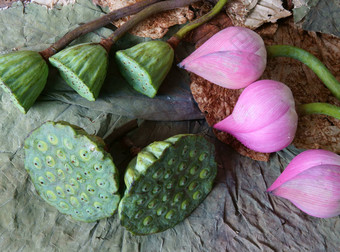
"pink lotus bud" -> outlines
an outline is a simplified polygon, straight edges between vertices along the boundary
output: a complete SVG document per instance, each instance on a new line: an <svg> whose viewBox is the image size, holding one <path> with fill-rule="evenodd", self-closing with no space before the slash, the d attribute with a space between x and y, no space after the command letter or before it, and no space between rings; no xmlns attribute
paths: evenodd
<svg viewBox="0 0 340 252"><path fill-rule="evenodd" d="M213 36L179 64L179 66L202 77L211 82L226 88L235 89L244 88L258 79L264 71L266 66L266 59L267 55L265 46L261 37L256 33L249 29L241 27L228 27Z"/></svg>
<svg viewBox="0 0 340 252"><path fill-rule="evenodd" d="M321 218L328 218L336 216L340 214L340 156L337 155L329 151L321 150L308 150L296 156L290 163L283 172L267 191L275 195L288 199L301 210L310 215Z"/></svg>
<svg viewBox="0 0 340 252"><path fill-rule="evenodd" d="M280 82L271 80L260 80L250 85L244 89L237 102L231 115L213 126L214 128L229 133L238 139L242 144L251 149L259 152L268 153L280 150L288 146L293 140L297 127L298 116L296 112L294 99L291 90L284 84Z"/></svg>

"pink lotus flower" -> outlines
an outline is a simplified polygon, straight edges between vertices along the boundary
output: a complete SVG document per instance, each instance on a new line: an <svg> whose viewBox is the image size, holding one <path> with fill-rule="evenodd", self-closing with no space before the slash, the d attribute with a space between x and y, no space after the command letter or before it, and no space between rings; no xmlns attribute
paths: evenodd
<svg viewBox="0 0 340 252"><path fill-rule="evenodd" d="M266 153L274 152L282 149L288 146L294 138L297 126L298 117L295 108L295 102L291 90L284 84L280 82L271 80L260 80L248 86L242 93L239 98L231 115L213 126L214 128L228 133L234 136L243 144L249 148L256 151Z"/></svg>
<svg viewBox="0 0 340 252"><path fill-rule="evenodd" d="M336 216L340 214L340 156L337 155L329 151L321 150L307 150L294 158L275 182L271 185L267 191L272 193L273 195L282 197L289 200L301 210L310 215L321 218L328 218Z"/></svg>
<svg viewBox="0 0 340 252"><path fill-rule="evenodd" d="M243 88L255 81L261 76L265 69L266 65L267 52L262 38L256 33L249 29L241 27L228 27L213 36L179 64L179 67L183 68L200 76L211 82L226 88L233 89Z"/></svg>

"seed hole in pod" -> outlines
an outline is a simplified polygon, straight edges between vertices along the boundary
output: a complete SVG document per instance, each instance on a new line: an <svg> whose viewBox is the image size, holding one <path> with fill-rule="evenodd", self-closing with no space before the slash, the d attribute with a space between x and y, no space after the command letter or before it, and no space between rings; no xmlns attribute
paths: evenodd
<svg viewBox="0 0 340 252"><path fill-rule="evenodd" d="M58 139L55 135L51 134L49 136L48 134L48 139L51 144L56 145L58 144Z"/></svg>
<svg viewBox="0 0 340 252"><path fill-rule="evenodd" d="M62 160L65 160L66 158L65 153L62 151L64 150L58 149L56 153L57 153L57 157Z"/></svg>
<svg viewBox="0 0 340 252"><path fill-rule="evenodd" d="M62 209L67 210L69 209L69 205L66 203L62 201L62 202L59 203L59 205Z"/></svg>
<svg viewBox="0 0 340 252"><path fill-rule="evenodd" d="M41 176L39 177L38 178L39 184L42 185L46 185L45 179Z"/></svg>
<svg viewBox="0 0 340 252"><path fill-rule="evenodd" d="M87 210L86 208L86 212L90 215L94 214L93 213L93 210L88 208Z"/></svg>
<svg viewBox="0 0 340 252"><path fill-rule="evenodd" d="M57 196L51 191L50 190L46 191L46 196L49 201L56 201L57 200Z"/></svg>
<svg viewBox="0 0 340 252"><path fill-rule="evenodd" d="M63 141L64 146L70 150L74 149L73 148L73 144L70 142L72 141L67 138L64 138Z"/></svg>
<svg viewBox="0 0 340 252"><path fill-rule="evenodd" d="M182 151L182 155L186 155L188 151L188 146L184 146Z"/></svg>
<svg viewBox="0 0 340 252"><path fill-rule="evenodd" d="M92 205L96 208L94 209L101 210L102 208L102 204L98 202L96 202Z"/></svg>
<svg viewBox="0 0 340 252"><path fill-rule="evenodd" d="M152 217L150 216L146 217L143 221L143 225L145 226L148 226L152 221Z"/></svg>
<svg viewBox="0 0 340 252"><path fill-rule="evenodd" d="M72 170L71 166L67 163L65 163L64 166L67 173L71 174L73 170Z"/></svg>
<svg viewBox="0 0 340 252"><path fill-rule="evenodd" d="M86 161L88 161L90 159L90 155L88 151L86 150L80 150L79 154L82 159Z"/></svg>
<svg viewBox="0 0 340 252"><path fill-rule="evenodd" d="M72 196L71 198L70 196L70 201L71 205L75 207L79 207L80 205L78 200L77 199L77 198Z"/></svg>
<svg viewBox="0 0 340 252"><path fill-rule="evenodd" d="M107 200L110 198L105 194L100 194L99 197L103 200Z"/></svg>
<svg viewBox="0 0 340 252"><path fill-rule="evenodd" d="M65 194L63 190L60 186L57 186L56 188L56 192L59 197L64 198L65 196Z"/></svg>
<svg viewBox="0 0 340 252"><path fill-rule="evenodd" d="M87 203L89 200L87 195L83 192L83 193L80 194L80 200L85 203Z"/></svg>
<svg viewBox="0 0 340 252"><path fill-rule="evenodd" d="M76 157L75 155L71 155L70 159L72 164L75 166L79 166L79 161Z"/></svg>
<svg viewBox="0 0 340 252"><path fill-rule="evenodd" d="M202 197L202 193L200 191L196 191L193 195L193 199L197 200L201 198Z"/></svg>
<svg viewBox="0 0 340 252"><path fill-rule="evenodd" d="M51 183L56 181L55 176L54 174L50 172L46 172L45 175L46 177Z"/></svg>
<svg viewBox="0 0 340 252"><path fill-rule="evenodd" d="M170 178L170 177L172 173L170 169L169 169L165 172L164 179L166 179Z"/></svg>
<svg viewBox="0 0 340 252"><path fill-rule="evenodd" d="M203 169L200 173L200 178L202 179L206 178L209 174L209 170L205 169Z"/></svg>
<svg viewBox="0 0 340 252"><path fill-rule="evenodd" d="M190 174L192 175L196 174L199 169L200 168L196 165L195 165L191 167L190 170Z"/></svg>
<svg viewBox="0 0 340 252"><path fill-rule="evenodd" d="M162 173L161 169L159 169L153 174L153 178L156 179L160 177Z"/></svg>
<svg viewBox="0 0 340 252"><path fill-rule="evenodd" d="M57 176L60 177L58 178L62 180L65 179L65 175L63 171L64 170L58 169L57 172Z"/></svg>
<svg viewBox="0 0 340 252"><path fill-rule="evenodd" d="M155 207L156 203L156 202L154 199L152 202L151 200L148 204L148 208L152 209L153 208Z"/></svg>
<svg viewBox="0 0 340 252"><path fill-rule="evenodd" d="M207 158L207 153L202 153L199 157L199 161L202 161Z"/></svg>
<svg viewBox="0 0 340 252"><path fill-rule="evenodd" d="M85 182L84 181L82 175L79 173L77 173L76 178L77 181L81 183Z"/></svg>
<svg viewBox="0 0 340 252"><path fill-rule="evenodd" d="M195 157L197 154L197 150L191 150L189 154L191 158L192 157Z"/></svg>
<svg viewBox="0 0 340 252"><path fill-rule="evenodd" d="M179 166L178 169L180 172L186 169L187 166L186 163L182 162Z"/></svg>
<svg viewBox="0 0 340 252"><path fill-rule="evenodd" d="M189 185L188 189L191 191L195 189L198 185L199 184L195 181L194 181Z"/></svg>
<svg viewBox="0 0 340 252"><path fill-rule="evenodd" d="M152 193L155 194L156 194L160 192L161 188L161 187L157 185L153 188Z"/></svg>
<svg viewBox="0 0 340 252"><path fill-rule="evenodd" d="M42 165L42 164L39 158L37 157L36 156L33 160L33 165L34 163L35 168L40 169L41 169Z"/></svg>
<svg viewBox="0 0 340 252"><path fill-rule="evenodd" d="M94 187L93 187L90 185L87 186L87 191L91 194L93 194L95 191Z"/></svg>
<svg viewBox="0 0 340 252"><path fill-rule="evenodd" d="M187 208L189 204L188 200L184 200L181 205L181 209L183 210L187 209Z"/></svg>
<svg viewBox="0 0 340 252"><path fill-rule="evenodd" d="M94 170L98 172L101 172L103 169L102 165L98 164L95 164L94 166Z"/></svg>
<svg viewBox="0 0 340 252"><path fill-rule="evenodd" d="M180 192L176 194L173 200L175 203L179 202L183 197L183 193L181 192Z"/></svg>
<svg viewBox="0 0 340 252"><path fill-rule="evenodd" d="M71 195L74 195L75 191L73 187L67 184L66 183L65 188L66 192Z"/></svg>
<svg viewBox="0 0 340 252"><path fill-rule="evenodd" d="M168 196L166 195L165 195L162 197L162 201L165 202L168 200Z"/></svg>
<svg viewBox="0 0 340 252"><path fill-rule="evenodd" d="M168 190L172 189L173 187L173 183L171 182L167 184L166 187Z"/></svg>
<svg viewBox="0 0 340 252"><path fill-rule="evenodd" d="M105 180L101 179L98 179L97 178L96 183L99 187L105 187L106 183Z"/></svg>
<svg viewBox="0 0 340 252"><path fill-rule="evenodd" d="M135 218L138 219L142 216L144 212L142 211L144 210L140 210L135 214Z"/></svg>
<svg viewBox="0 0 340 252"><path fill-rule="evenodd" d="M159 217L160 216L166 212L167 210L167 208L165 207L161 207L157 209L156 213Z"/></svg>
<svg viewBox="0 0 340 252"><path fill-rule="evenodd" d="M180 178L179 182L179 186L185 186L185 185L187 181L187 177L184 176Z"/></svg>
<svg viewBox="0 0 340 252"><path fill-rule="evenodd" d="M52 156L46 156L46 164L51 167L54 167L55 165L55 161Z"/></svg>
<svg viewBox="0 0 340 252"><path fill-rule="evenodd" d="M142 192L146 192L150 191L151 185L148 183L144 183L146 184L143 184L141 188Z"/></svg>
<svg viewBox="0 0 340 252"><path fill-rule="evenodd" d="M48 147L46 143L47 142L42 141L38 141L37 143L37 147L39 151L43 152L47 151Z"/></svg>
<svg viewBox="0 0 340 252"><path fill-rule="evenodd" d="M169 158L168 165L172 165L175 161L175 158L171 158L170 160Z"/></svg>
<svg viewBox="0 0 340 252"><path fill-rule="evenodd" d="M175 214L175 210L171 209L173 210L171 210L168 212L167 213L165 216L166 219L170 219L169 220L173 218Z"/></svg>

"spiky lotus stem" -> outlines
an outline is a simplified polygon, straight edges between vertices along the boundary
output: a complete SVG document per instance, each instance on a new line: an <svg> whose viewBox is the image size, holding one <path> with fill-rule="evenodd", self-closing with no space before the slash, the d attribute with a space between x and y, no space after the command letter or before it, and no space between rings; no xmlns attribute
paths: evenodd
<svg viewBox="0 0 340 252"><path fill-rule="evenodd" d="M38 193L46 202L55 207L62 213L70 215L73 219L86 222L92 222L102 218L109 217L116 211L120 198L118 191L119 182L118 171L113 163L111 155L104 150L105 143L101 138L87 134L83 129L65 122L46 122L31 133L25 141L25 167Z"/></svg>

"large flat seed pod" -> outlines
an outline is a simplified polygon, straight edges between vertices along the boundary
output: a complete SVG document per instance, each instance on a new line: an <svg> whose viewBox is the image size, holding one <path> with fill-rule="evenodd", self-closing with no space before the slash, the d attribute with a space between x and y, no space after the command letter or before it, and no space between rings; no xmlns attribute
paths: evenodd
<svg viewBox="0 0 340 252"><path fill-rule="evenodd" d="M104 151L104 143L102 139L98 137L89 135L82 129L64 122L47 122L32 132L25 141L25 166L38 193L46 202L55 207L62 213L67 214L76 220L87 222L91 222L103 218L111 216L116 210L120 199L118 192L118 172L114 164L111 155Z"/></svg>
<svg viewBox="0 0 340 252"><path fill-rule="evenodd" d="M174 59L174 51L168 43L161 41L150 41L135 45L134 47L116 52L115 58L120 72L129 84L137 91L151 98L155 96L160 86L170 70Z"/></svg>
<svg viewBox="0 0 340 252"><path fill-rule="evenodd" d="M119 216L122 225L135 234L144 235L163 231L174 226L185 219L204 199L212 189L213 181L217 172L217 165L214 158L214 146L201 136L193 135L177 135L166 140L152 143L141 151L129 164L124 178L127 188L123 197L119 205Z"/></svg>
<svg viewBox="0 0 340 252"><path fill-rule="evenodd" d="M61 75L68 85L72 87L78 94L90 101L94 101L98 96L106 76L108 63L108 55L106 50L101 45L97 44L85 43L86 44L81 44L70 47L63 50L49 58L50 63L59 70Z"/></svg>
<svg viewBox="0 0 340 252"><path fill-rule="evenodd" d="M30 51L19 51L17 52L13 52L8 54L0 55L0 85L6 93L8 93L10 98L14 104L22 113L26 113L34 103L44 88L45 87L48 75L48 65L38 52Z"/></svg>

